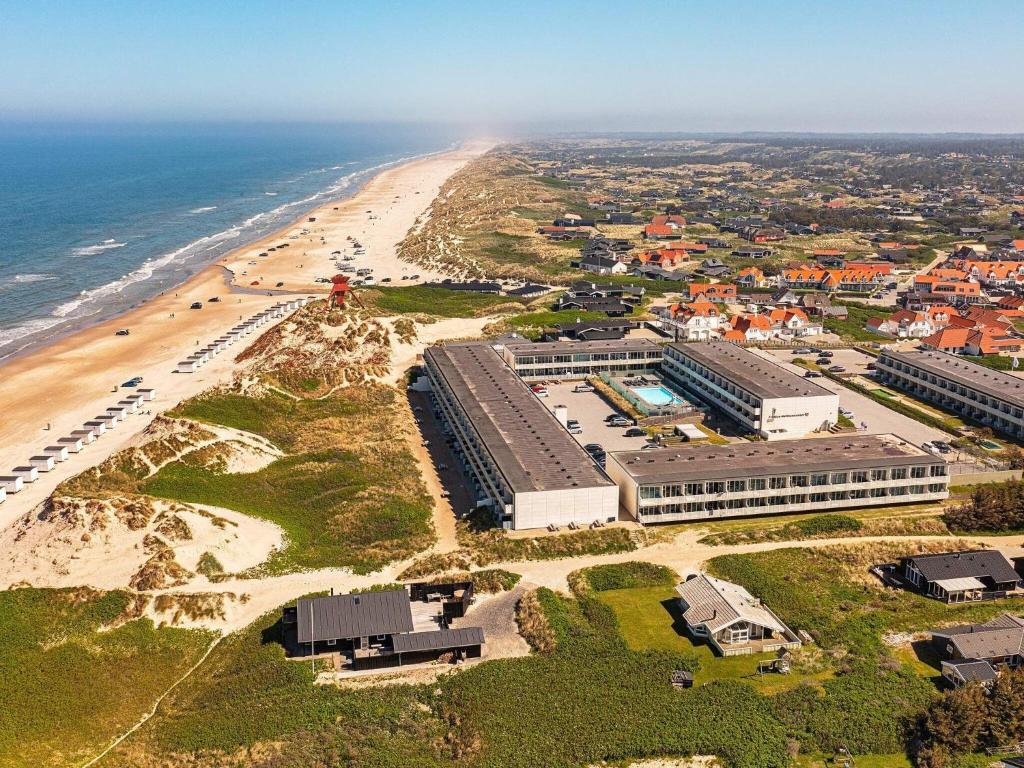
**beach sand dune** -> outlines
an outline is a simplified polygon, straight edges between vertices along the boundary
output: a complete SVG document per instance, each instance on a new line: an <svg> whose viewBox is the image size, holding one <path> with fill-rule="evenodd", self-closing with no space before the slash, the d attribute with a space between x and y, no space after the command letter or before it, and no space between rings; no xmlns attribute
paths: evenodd
<svg viewBox="0 0 1024 768"><path fill-rule="evenodd" d="M60 482L101 462L130 443L155 415L204 390L230 380L238 367L233 358L258 335L252 335L192 374L173 373L176 362L224 333L242 317L248 317L281 300L256 291L277 287L301 296L327 292L315 279L336 273L330 253L347 247L349 235L361 241L366 253L356 263L373 268L377 280L389 276L399 285L403 274L420 274L422 279L437 278L397 259L395 246L426 212L445 180L492 145L476 142L458 149L416 160L382 171L352 198L325 205L261 241L240 248L199 273L177 289L169 291L114 320L71 334L40 350L13 358L0 365L0 475L8 472L135 390L116 388L131 377L143 376L143 386L156 389L156 400L77 454L0 504L0 529L44 502ZM248 292L232 292L225 269L233 273L234 283ZM117 328L129 328L130 336L114 336ZM196 301L205 303L202 309L188 309ZM268 249L288 241L288 248Z"/></svg>

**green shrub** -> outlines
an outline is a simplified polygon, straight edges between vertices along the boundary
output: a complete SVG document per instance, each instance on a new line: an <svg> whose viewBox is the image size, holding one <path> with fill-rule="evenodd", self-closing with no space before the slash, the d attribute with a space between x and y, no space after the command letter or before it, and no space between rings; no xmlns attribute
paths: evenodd
<svg viewBox="0 0 1024 768"><path fill-rule="evenodd" d="M679 577L671 568L661 565L644 562L627 562L591 567L578 572L580 578L577 582L580 586L597 592L640 587L674 586Z"/></svg>
<svg viewBox="0 0 1024 768"><path fill-rule="evenodd" d="M847 515L835 514L825 514L798 520L788 525L807 536L817 536L827 534L840 534L857 532L863 528L863 522Z"/></svg>

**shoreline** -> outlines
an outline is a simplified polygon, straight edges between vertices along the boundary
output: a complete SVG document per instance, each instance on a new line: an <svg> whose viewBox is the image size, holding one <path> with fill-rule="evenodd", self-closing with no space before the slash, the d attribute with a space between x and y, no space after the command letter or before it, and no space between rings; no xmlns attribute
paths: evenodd
<svg viewBox="0 0 1024 768"><path fill-rule="evenodd" d="M0 357L0 374L8 362L43 350L67 337L109 321L112 322L137 310L170 291L178 291L207 268L214 266L235 253L249 248L266 239L274 239L277 234L299 225L308 216L321 208L339 204L354 198L379 175L394 168L458 150L459 146L393 160L359 171L354 175L363 177L340 196L319 201L308 208L301 209L295 216L280 223L275 229L234 246L211 260L194 265L194 270L175 283L166 287L159 292L142 298L110 315L105 315L102 308L92 315L60 322L52 333L42 330L40 338L31 340L23 346ZM278 290L281 295L291 295L291 291ZM204 237L213 237L220 233L215 233Z"/></svg>
<svg viewBox="0 0 1024 768"><path fill-rule="evenodd" d="M174 373L176 362L225 332L240 320L263 310L280 300L277 290L300 295L326 295L328 288L314 280L335 274L331 253L348 245L348 236L358 239L367 250L358 263L372 265L377 279L390 275L397 285L419 283L399 279L417 272L424 281L442 276L398 260L396 246L427 212L445 180L492 145L479 143L397 164L374 175L352 196L319 204L281 228L219 257L178 285L124 313L66 335L38 349L6 359L0 366L0 399L5 417L0 421L0 475L20 465L133 391L117 385L136 376L143 376L143 386L157 390L151 413L134 415L96 441L6 499L0 507L0 529L46 500L60 482L93 466L130 444L155 416L202 391L229 381L239 366L233 359L260 336L258 332L190 375ZM269 252L269 246L288 241L289 247ZM129 336L115 336L118 328L130 328ZM259 279L259 289L251 291L249 283ZM201 309L189 309L193 301L203 304Z"/></svg>

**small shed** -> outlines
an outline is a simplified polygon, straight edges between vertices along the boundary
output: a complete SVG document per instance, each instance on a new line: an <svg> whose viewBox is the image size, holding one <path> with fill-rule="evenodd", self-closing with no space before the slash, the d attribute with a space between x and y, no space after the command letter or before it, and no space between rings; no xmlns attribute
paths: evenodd
<svg viewBox="0 0 1024 768"><path fill-rule="evenodd" d="M83 445L87 445L93 443L101 433L102 425L97 426L90 423L86 423L83 429L73 430L71 436L82 440Z"/></svg>
<svg viewBox="0 0 1024 768"><path fill-rule="evenodd" d="M24 485L24 481L23 477L16 475L9 475L5 476L0 476L0 485L7 493L16 493L22 490Z"/></svg>
<svg viewBox="0 0 1024 768"><path fill-rule="evenodd" d="M35 466L20 466L12 468L12 473L22 479L24 483L31 483L38 480L38 468Z"/></svg>
<svg viewBox="0 0 1024 768"><path fill-rule="evenodd" d="M30 465L37 468L41 471L46 472L52 471L55 466L55 458L51 455L41 454L30 457L29 462Z"/></svg>
<svg viewBox="0 0 1024 768"><path fill-rule="evenodd" d="M675 670L671 672L670 681L673 687L678 689L687 688L692 688L694 683L693 674L686 670Z"/></svg>
<svg viewBox="0 0 1024 768"><path fill-rule="evenodd" d="M71 453L77 453L81 451L83 447L83 440L81 436L76 436L72 432L72 436L59 438L57 442L65 447Z"/></svg>
<svg viewBox="0 0 1024 768"><path fill-rule="evenodd" d="M155 399L155 394L156 390L151 388L143 388L137 390L137 394L141 395L146 401L151 401Z"/></svg>
<svg viewBox="0 0 1024 768"><path fill-rule="evenodd" d="M43 453L46 455L52 456L57 462L63 462L67 461L69 456L68 447L64 445L54 445L44 448Z"/></svg>
<svg viewBox="0 0 1024 768"><path fill-rule="evenodd" d="M187 359L189 360L178 361L176 368L176 372L181 373L187 373L189 374L194 373L198 365L195 360Z"/></svg>

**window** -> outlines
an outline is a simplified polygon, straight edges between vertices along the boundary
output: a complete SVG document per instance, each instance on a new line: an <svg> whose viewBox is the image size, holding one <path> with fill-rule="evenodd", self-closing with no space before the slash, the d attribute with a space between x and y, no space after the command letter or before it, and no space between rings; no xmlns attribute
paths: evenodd
<svg viewBox="0 0 1024 768"><path fill-rule="evenodd" d="M781 489L787 487L787 477L771 477L770 480L770 488L774 490L775 489Z"/></svg>
<svg viewBox="0 0 1024 768"><path fill-rule="evenodd" d="M326 642L328 646L334 646L338 643L336 639L328 639Z"/></svg>
<svg viewBox="0 0 1024 768"><path fill-rule="evenodd" d="M930 469L930 473L931 477L938 477L947 475L947 467L944 465L933 465Z"/></svg>
<svg viewBox="0 0 1024 768"><path fill-rule="evenodd" d="M742 492L746 490L746 485L745 481L741 480L730 480L727 484L727 488L728 492L735 493Z"/></svg>
<svg viewBox="0 0 1024 768"><path fill-rule="evenodd" d="M927 476L928 468L924 467L913 467L911 470L911 477L917 479L923 478Z"/></svg>
<svg viewBox="0 0 1024 768"><path fill-rule="evenodd" d="M754 478L749 481L748 488L752 491L765 490L766 486L766 481L762 478Z"/></svg>
<svg viewBox="0 0 1024 768"><path fill-rule="evenodd" d="M725 482L717 481L707 483L707 492L710 494L717 494L724 493L725 489Z"/></svg>
<svg viewBox="0 0 1024 768"><path fill-rule="evenodd" d="M848 474L844 472L839 473L832 473L832 484L846 484L848 481Z"/></svg>
<svg viewBox="0 0 1024 768"><path fill-rule="evenodd" d="M868 473L865 471L856 471L851 474L851 482L856 483L864 483L868 482Z"/></svg>
<svg viewBox="0 0 1024 768"><path fill-rule="evenodd" d="M793 487L808 487L808 475L794 475L790 477L790 485Z"/></svg>
<svg viewBox="0 0 1024 768"><path fill-rule="evenodd" d="M907 468L893 468L891 472L891 478L894 480L898 480L907 479Z"/></svg>
<svg viewBox="0 0 1024 768"><path fill-rule="evenodd" d="M828 500L828 493L813 493L809 495L811 501L816 503L820 502L824 502Z"/></svg>
<svg viewBox="0 0 1024 768"><path fill-rule="evenodd" d="M811 477L811 482L810 480L812 486L819 486L828 485L828 474L812 474Z"/></svg>
<svg viewBox="0 0 1024 768"><path fill-rule="evenodd" d="M702 495L704 492L704 488L703 483L687 483L685 486L685 495Z"/></svg>
<svg viewBox="0 0 1024 768"><path fill-rule="evenodd" d="M640 491L640 497L643 499L650 499L661 498L661 486L641 486Z"/></svg>
<svg viewBox="0 0 1024 768"><path fill-rule="evenodd" d="M888 479L888 471L885 469L876 469L871 471L871 481L884 481Z"/></svg>

